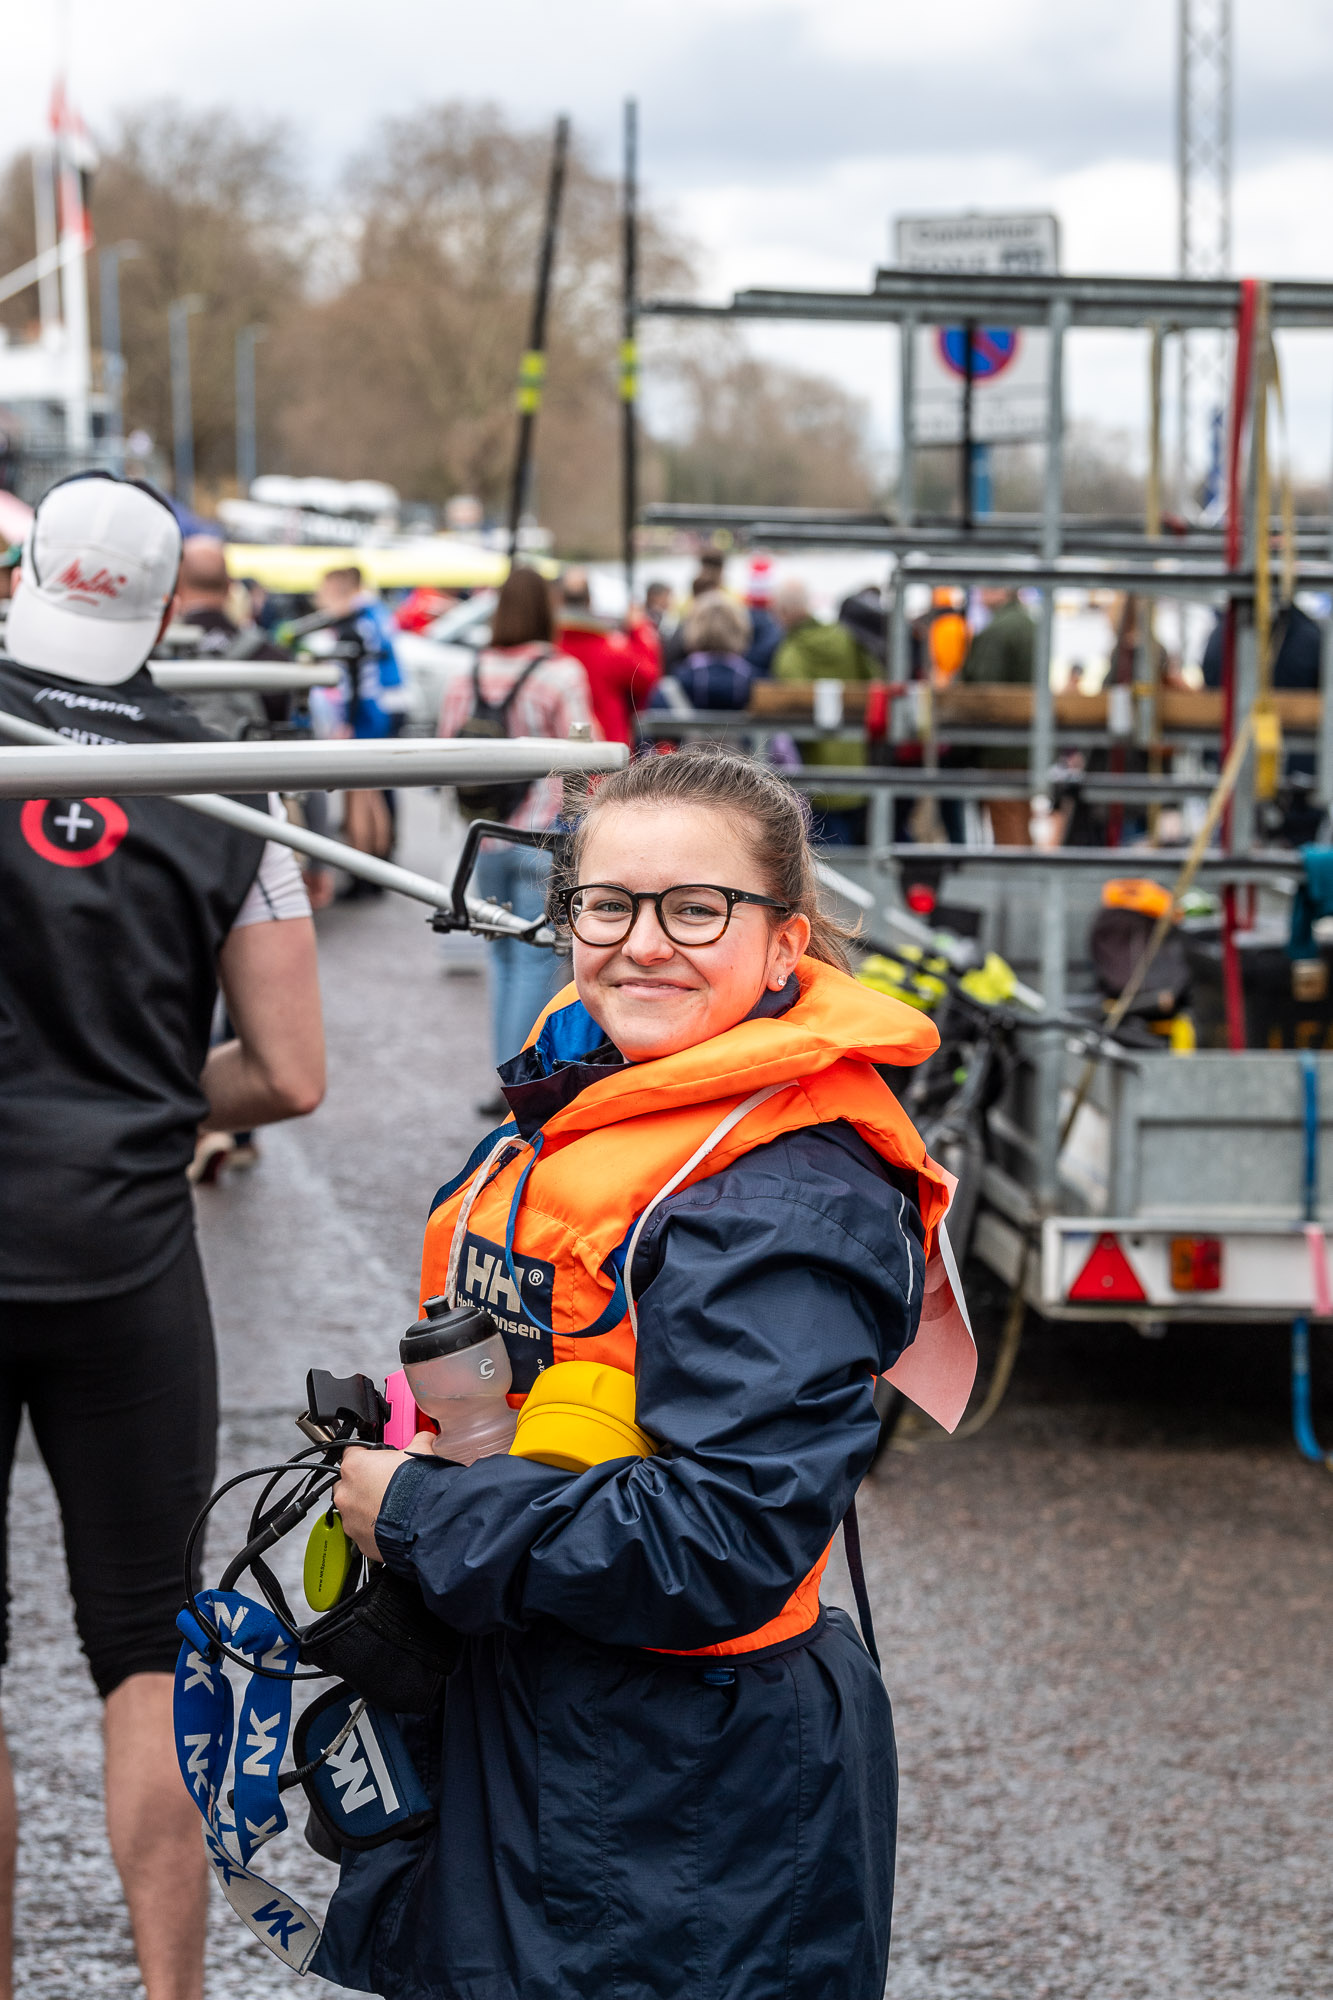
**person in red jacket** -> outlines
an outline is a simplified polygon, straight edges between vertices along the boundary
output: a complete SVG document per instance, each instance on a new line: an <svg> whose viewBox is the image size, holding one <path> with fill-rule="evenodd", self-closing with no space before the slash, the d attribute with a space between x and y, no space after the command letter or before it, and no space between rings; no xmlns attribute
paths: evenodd
<svg viewBox="0 0 1333 2000"><path fill-rule="evenodd" d="M619 629L592 615L587 572L573 567L565 572L560 587L561 607L557 639L562 651L581 661L586 671L595 717L606 740L632 745L636 738L635 713L644 706L661 675L661 643L655 628L638 607L632 607L628 630Z"/></svg>

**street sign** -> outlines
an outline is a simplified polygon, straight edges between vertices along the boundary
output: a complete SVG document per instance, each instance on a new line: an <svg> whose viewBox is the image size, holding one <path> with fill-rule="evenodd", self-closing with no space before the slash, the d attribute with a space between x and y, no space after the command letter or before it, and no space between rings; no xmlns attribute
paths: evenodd
<svg viewBox="0 0 1333 2000"><path fill-rule="evenodd" d="M1010 366L1019 350L1017 330L977 327L973 332L971 347L971 364L974 383L994 380ZM938 356L946 369L964 379L968 368L966 330L961 327L944 327L937 330L936 341Z"/></svg>
<svg viewBox="0 0 1333 2000"><path fill-rule="evenodd" d="M896 260L899 268L985 275L1052 274L1059 269L1059 224L1056 216L1047 212L992 214L968 212L958 215L901 216L896 223Z"/></svg>
<svg viewBox="0 0 1333 2000"><path fill-rule="evenodd" d="M1053 213L1033 213L912 216L897 219L896 255L899 268L966 274L1053 273L1059 266L1059 223ZM977 326L972 333L972 439L977 443L1040 441L1045 435L1047 339L1044 329L1011 329ZM962 440L967 348L964 327L919 327L917 334L912 432L918 444L959 444Z"/></svg>

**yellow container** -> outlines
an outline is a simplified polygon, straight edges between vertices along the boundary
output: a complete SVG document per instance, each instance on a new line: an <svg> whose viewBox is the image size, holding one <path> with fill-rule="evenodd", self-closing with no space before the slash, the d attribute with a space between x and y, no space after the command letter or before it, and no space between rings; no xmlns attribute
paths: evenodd
<svg viewBox="0 0 1333 2000"><path fill-rule="evenodd" d="M615 1458L652 1456L657 1446L635 1421L635 1387L632 1375L603 1363L573 1361L556 1364L539 1375L520 1410L511 1454L577 1473Z"/></svg>

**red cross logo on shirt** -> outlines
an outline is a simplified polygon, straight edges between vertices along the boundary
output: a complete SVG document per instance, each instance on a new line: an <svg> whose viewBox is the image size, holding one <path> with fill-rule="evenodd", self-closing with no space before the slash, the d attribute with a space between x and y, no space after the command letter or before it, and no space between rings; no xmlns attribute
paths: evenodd
<svg viewBox="0 0 1333 2000"><path fill-rule="evenodd" d="M35 799L25 802L20 819L20 829L28 845L42 858L63 867L88 867L105 860L119 845L129 827L126 813L116 801L104 798L87 798L80 800Z"/></svg>

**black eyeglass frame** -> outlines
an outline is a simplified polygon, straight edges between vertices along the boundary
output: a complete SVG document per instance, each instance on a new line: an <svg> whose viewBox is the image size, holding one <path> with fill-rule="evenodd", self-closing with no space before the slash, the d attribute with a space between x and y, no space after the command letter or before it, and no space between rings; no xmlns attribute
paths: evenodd
<svg viewBox="0 0 1333 2000"><path fill-rule="evenodd" d="M678 946L704 948L720 941L726 932L737 904L755 905L775 910L785 915L793 915L794 905L753 892L746 892L711 883L674 884L659 892L635 892L618 883L596 882L575 884L556 891L552 898L552 913L556 921L585 943L595 947L610 948L625 941L636 926L641 906L646 902L654 904L659 927L670 942ZM677 937L668 926L663 908L664 898L692 889L710 891L725 898L727 906L721 929L707 940ZM631 914L621 937L611 940L588 940L578 930L570 910L574 896L605 887L625 897L633 904Z"/></svg>

